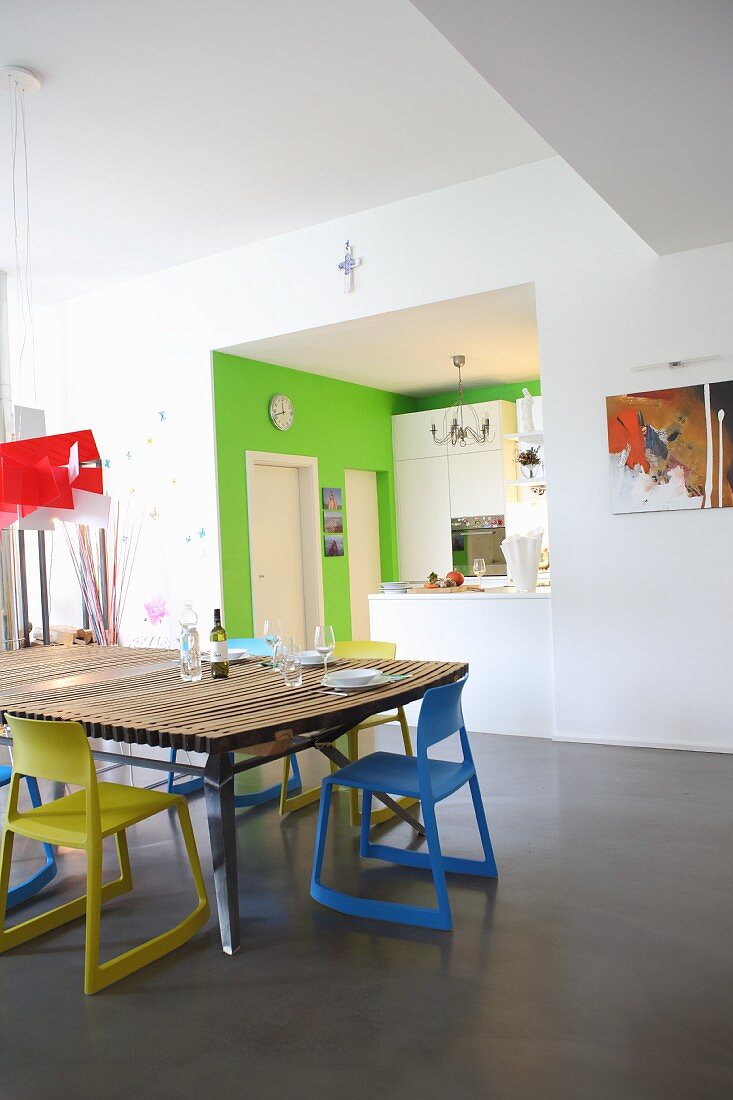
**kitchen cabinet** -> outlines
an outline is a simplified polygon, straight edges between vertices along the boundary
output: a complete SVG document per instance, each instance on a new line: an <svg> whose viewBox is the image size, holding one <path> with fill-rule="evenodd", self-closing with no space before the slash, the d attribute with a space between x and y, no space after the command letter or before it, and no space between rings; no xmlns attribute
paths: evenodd
<svg viewBox="0 0 733 1100"><path fill-rule="evenodd" d="M434 457L447 454L447 446L438 447L433 441L430 425L435 422L438 433L442 435L442 424L443 410L436 410L392 416L394 456L397 461Z"/></svg>
<svg viewBox="0 0 733 1100"><path fill-rule="evenodd" d="M488 451L478 450L474 451L456 450L448 456L450 511L452 517L505 514L504 472L502 449Z"/></svg>
<svg viewBox="0 0 733 1100"><path fill-rule="evenodd" d="M429 458L398 460L395 465L400 579L417 581L424 580L432 570L444 574L451 569L452 563L448 466L446 456L436 455Z"/></svg>
<svg viewBox="0 0 733 1100"><path fill-rule="evenodd" d="M433 570L444 575L452 566L451 537L451 517L483 515L505 515L507 502L516 500L516 490L506 487L506 481L513 476L515 444L503 437L516 430L516 406L506 401L477 402L475 408L480 417L488 415L491 423L491 443L454 448L448 444L438 449L432 441L430 426L434 419L438 430L442 434L445 409L393 416L393 443L394 447L400 577L407 580L420 580Z"/></svg>

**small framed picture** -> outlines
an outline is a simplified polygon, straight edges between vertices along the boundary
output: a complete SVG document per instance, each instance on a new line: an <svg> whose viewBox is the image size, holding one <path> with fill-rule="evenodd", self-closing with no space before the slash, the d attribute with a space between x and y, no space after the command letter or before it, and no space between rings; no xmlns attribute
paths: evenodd
<svg viewBox="0 0 733 1100"><path fill-rule="evenodd" d="M323 515L324 519L324 532L327 534L339 534L343 533L343 512L324 511Z"/></svg>
<svg viewBox="0 0 733 1100"><path fill-rule="evenodd" d="M342 490L339 488L322 488L323 510L331 512L342 510Z"/></svg>
<svg viewBox="0 0 733 1100"><path fill-rule="evenodd" d="M344 540L342 534L324 534L324 553L326 557L340 557L344 556Z"/></svg>

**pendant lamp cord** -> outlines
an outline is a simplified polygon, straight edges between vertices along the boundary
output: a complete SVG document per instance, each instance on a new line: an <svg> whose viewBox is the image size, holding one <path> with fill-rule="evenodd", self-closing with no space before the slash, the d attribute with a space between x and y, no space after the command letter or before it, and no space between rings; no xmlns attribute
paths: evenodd
<svg viewBox="0 0 733 1100"><path fill-rule="evenodd" d="M17 365L19 399L23 397L23 378L25 357L30 342L33 402L37 406L37 390L35 340L33 313L33 283L31 253L30 193L29 184L28 147L25 107L25 91L14 81L11 88L10 104L11 156L11 184L16 280L16 304L20 344ZM19 191L22 186L25 203L24 234L21 233L21 217ZM19 141L22 147L22 174L19 181Z"/></svg>

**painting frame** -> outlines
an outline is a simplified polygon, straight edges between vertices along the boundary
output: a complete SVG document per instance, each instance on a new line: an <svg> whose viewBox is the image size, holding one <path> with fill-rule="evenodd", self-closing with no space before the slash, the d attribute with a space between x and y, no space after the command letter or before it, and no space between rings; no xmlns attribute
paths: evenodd
<svg viewBox="0 0 733 1100"><path fill-rule="evenodd" d="M606 397L606 403L611 509L614 514L722 508L733 507L733 381L719 381L639 391Z"/></svg>

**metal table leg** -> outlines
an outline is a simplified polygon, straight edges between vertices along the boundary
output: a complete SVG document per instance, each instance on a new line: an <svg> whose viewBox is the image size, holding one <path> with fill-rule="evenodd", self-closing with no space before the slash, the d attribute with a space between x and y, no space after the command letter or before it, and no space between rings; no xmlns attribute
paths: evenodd
<svg viewBox="0 0 733 1100"><path fill-rule="evenodd" d="M234 776L229 754L225 752L209 755L204 770L204 787L221 938L223 951L231 956L240 949L239 903L234 793Z"/></svg>
<svg viewBox="0 0 733 1100"><path fill-rule="evenodd" d="M382 803L408 824L421 836L425 836L425 829L421 822L386 794L374 792L373 797ZM352 762L332 744L319 742L316 746L327 758L342 767Z"/></svg>

